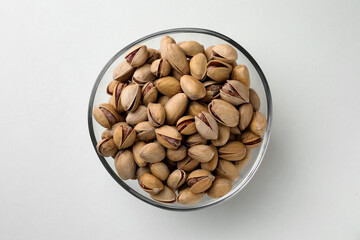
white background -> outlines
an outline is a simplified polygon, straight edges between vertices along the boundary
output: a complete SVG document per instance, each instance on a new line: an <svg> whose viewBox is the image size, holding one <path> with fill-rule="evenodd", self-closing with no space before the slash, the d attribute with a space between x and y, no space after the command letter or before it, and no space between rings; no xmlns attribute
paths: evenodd
<svg viewBox="0 0 360 240"><path fill-rule="evenodd" d="M359 155L360 51L360 1L225 1L118 1L1 1L0 5L0 63L1 69L0 106L1 157L0 168L0 239L158 239L360 239L360 159ZM265 158L256 175L243 191L225 203L199 211L183 213L171 212L155 208L132 197L113 180L98 160L90 141L87 126L87 104L94 81L103 66L115 53L130 42L153 32L174 27L202 27L218 31L236 40L250 52L262 68L269 82L273 97L274 117L271 140Z"/></svg>

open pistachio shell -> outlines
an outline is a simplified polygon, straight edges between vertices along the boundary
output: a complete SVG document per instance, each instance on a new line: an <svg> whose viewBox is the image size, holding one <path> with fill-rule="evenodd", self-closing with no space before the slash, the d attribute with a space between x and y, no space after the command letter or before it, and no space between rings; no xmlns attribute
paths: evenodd
<svg viewBox="0 0 360 240"><path fill-rule="evenodd" d="M144 45L138 45L133 47L126 53L125 57L126 61L133 67L139 67L141 66L147 61L148 57L147 47Z"/></svg>
<svg viewBox="0 0 360 240"><path fill-rule="evenodd" d="M156 137L160 144L167 148L172 149L177 149L181 144L182 137L180 133L178 132L176 128L172 126L165 125L161 127L156 129L155 131Z"/></svg>
<svg viewBox="0 0 360 240"><path fill-rule="evenodd" d="M218 122L226 126L230 127L234 127L238 125L239 121L239 113L237 109L231 104L223 100L218 99L214 99L208 106L209 112Z"/></svg>

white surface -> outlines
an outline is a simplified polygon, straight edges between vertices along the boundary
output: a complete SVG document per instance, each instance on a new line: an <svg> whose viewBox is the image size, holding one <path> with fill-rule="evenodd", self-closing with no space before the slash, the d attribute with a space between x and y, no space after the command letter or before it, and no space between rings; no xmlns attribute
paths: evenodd
<svg viewBox="0 0 360 240"><path fill-rule="evenodd" d="M245 239L360 239L360 186L359 127L360 111L359 76L360 40L359 21L360 1L233 1L222 7L219 1L134 1L0 1L0 55L1 75L0 102L1 112L0 215L0 239L142 239ZM179 213L160 210L135 199L118 185L106 172L92 148L87 128L87 103L94 80L106 62L120 49L128 43L144 35L163 29L187 26L209 28L227 35L242 44L260 64L270 84L274 103L274 121L270 145L262 165L253 179L241 193L221 205L195 212Z"/></svg>

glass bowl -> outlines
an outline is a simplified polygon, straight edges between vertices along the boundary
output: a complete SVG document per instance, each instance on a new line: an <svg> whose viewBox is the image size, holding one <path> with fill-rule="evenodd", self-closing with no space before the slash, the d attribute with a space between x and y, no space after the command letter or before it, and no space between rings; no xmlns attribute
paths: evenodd
<svg viewBox="0 0 360 240"><path fill-rule="evenodd" d="M117 174L114 165L114 161L112 157L105 158L98 154L100 160L113 179L127 191L135 197L151 205L164 209L182 211L194 210L214 205L224 201L233 196L246 186L257 170L264 156L269 141L272 118L272 103L270 90L264 74L252 56L241 46L236 42L228 37L217 32L205 29L193 28L179 28L173 29L165 30L148 35L133 42L121 50L112 57L102 70L96 80L91 93L88 109L88 124L90 136L96 153L96 148L97 142L101 140L101 135L104 130L93 118L92 113L94 106L104 102L108 102L109 96L106 92L107 85L112 79L112 75L114 67L123 60L126 52L135 45L142 44L147 45L149 48L160 49L160 41L163 36L168 35L174 38L177 42L189 40L194 40L199 42L206 47L223 43L229 44L237 50L238 56L237 64L246 64L249 70L250 76L251 88L255 89L259 96L261 101L261 106L260 111L267 117L268 123L267 130L263 136L263 140L260 146L251 151L251 157L246 166L240 172L240 179L233 183L233 189L222 197L215 199L210 198L205 194L202 201L194 205L187 206L176 203L172 204L166 204L153 200L150 195L141 189L136 180L131 180L123 181Z"/></svg>

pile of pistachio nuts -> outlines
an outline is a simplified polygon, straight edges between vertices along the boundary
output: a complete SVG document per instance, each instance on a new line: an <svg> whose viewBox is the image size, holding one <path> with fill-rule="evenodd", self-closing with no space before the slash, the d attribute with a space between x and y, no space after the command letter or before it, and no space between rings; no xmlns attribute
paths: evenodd
<svg viewBox="0 0 360 240"><path fill-rule="evenodd" d="M256 92L251 88L248 68L244 65L235 63L238 57L235 49L226 43L208 47L205 51L203 45L195 41L187 41L176 43L173 38L166 36L161 39L159 51L143 45L134 46L126 54L125 59L113 69L113 80L107 85L107 93L111 96L108 102L96 106L93 110L93 115L97 122L106 129L102 134L102 139L97 145L97 150L100 155L114 158L114 164L118 174L124 180L133 179L138 181L140 187L149 194L154 200L165 203L178 203L188 205L199 203L205 194L212 198L222 197L232 189L232 183L240 178L239 171L246 165L250 157L250 150L260 145L267 126L266 116L259 112L260 100Z"/></svg>

